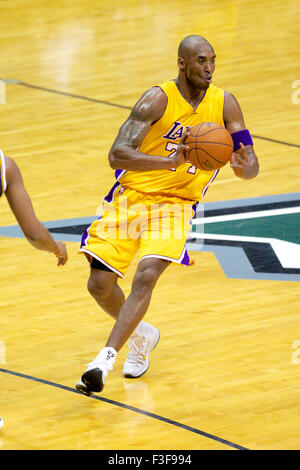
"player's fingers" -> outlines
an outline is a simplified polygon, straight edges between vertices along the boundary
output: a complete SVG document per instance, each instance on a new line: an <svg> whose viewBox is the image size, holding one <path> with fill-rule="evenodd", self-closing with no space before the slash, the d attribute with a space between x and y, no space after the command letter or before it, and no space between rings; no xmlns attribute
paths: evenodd
<svg viewBox="0 0 300 470"><path fill-rule="evenodd" d="M67 261L68 258L67 255L64 254L62 255L57 256L58 260L57 266L64 265Z"/></svg>
<svg viewBox="0 0 300 470"><path fill-rule="evenodd" d="M242 159L248 158L247 157L245 151L245 147L241 142L240 144L240 148L236 150L236 155L240 157Z"/></svg>
<svg viewBox="0 0 300 470"><path fill-rule="evenodd" d="M177 149L178 154L180 152L182 152L189 149L189 146L183 143L179 143Z"/></svg>
<svg viewBox="0 0 300 470"><path fill-rule="evenodd" d="M241 168L242 166L243 159L239 158L239 155L235 153L233 153L230 159L230 166L233 168Z"/></svg>
<svg viewBox="0 0 300 470"><path fill-rule="evenodd" d="M188 135L190 135L190 129L186 129L181 138L180 143L183 143Z"/></svg>
<svg viewBox="0 0 300 470"><path fill-rule="evenodd" d="M237 150L235 154L234 153L236 161L242 162L247 158L243 151L241 150Z"/></svg>

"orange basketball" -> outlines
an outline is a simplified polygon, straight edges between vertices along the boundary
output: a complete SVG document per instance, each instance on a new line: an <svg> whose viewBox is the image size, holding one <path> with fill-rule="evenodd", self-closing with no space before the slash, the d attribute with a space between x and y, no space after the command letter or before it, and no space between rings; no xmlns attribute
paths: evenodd
<svg viewBox="0 0 300 470"><path fill-rule="evenodd" d="M189 150L185 150L185 155L191 164L204 171L211 171L223 167L229 160L233 151L233 142L230 133L225 128L218 124L209 122L205 122L190 128L190 135L187 136L184 143L189 146Z"/></svg>

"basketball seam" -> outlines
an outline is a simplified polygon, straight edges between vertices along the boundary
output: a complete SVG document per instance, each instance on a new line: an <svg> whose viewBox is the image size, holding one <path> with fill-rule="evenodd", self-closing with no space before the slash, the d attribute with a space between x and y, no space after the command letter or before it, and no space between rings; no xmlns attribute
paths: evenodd
<svg viewBox="0 0 300 470"><path fill-rule="evenodd" d="M201 141L201 144L207 144L220 145L230 147L232 148L233 146L229 144L227 144L220 142L215 142L205 141ZM194 142L189 142L192 143L196 143Z"/></svg>
<svg viewBox="0 0 300 470"><path fill-rule="evenodd" d="M216 158L212 155L206 150L201 147L202 144L210 145L220 145L229 148L233 149L233 145L231 144L219 142L203 141L202 140L199 142L198 138L202 139L205 136L215 131L221 130L225 130L227 129L220 125L219 126L215 126L211 129L208 129L205 133L200 133L205 123L200 123L197 127L191 128L190 137L189 135L185 141L185 145L191 145L194 147L188 151L188 156L192 155L192 151L195 151L195 156L197 160L199 166L204 170L208 171L207 166L200 159L200 155L198 155L198 151L202 151L205 156L206 154L208 158L213 160L222 166L223 166L227 163L229 159L225 162ZM196 128L196 132L194 135L192 130Z"/></svg>
<svg viewBox="0 0 300 470"><path fill-rule="evenodd" d="M205 150L201 148L198 149L205 153L211 158L218 162L218 163L222 163L220 164L225 165L224 161L221 161L212 156L210 153Z"/></svg>
<svg viewBox="0 0 300 470"><path fill-rule="evenodd" d="M205 166L203 166L202 162L199 160L197 150L198 150L197 145L198 142L196 140L195 144L195 148L194 149L196 153L197 160L203 170L205 170Z"/></svg>
<svg viewBox="0 0 300 470"><path fill-rule="evenodd" d="M204 143L205 144L221 145L226 146L232 148L233 146L229 144L227 144L220 142L205 141L201 141L200 144ZM199 143L198 142L197 140L193 141L190 141L186 143L186 145L195 144Z"/></svg>
<svg viewBox="0 0 300 470"><path fill-rule="evenodd" d="M221 126L219 127L215 127L212 129L211 129L204 133L198 134L198 133L194 135L191 131L190 134L193 137L199 137L207 135L207 134L216 131L214 130L222 129L226 129Z"/></svg>
<svg viewBox="0 0 300 470"><path fill-rule="evenodd" d="M197 160L203 170L205 171L206 169L203 165L201 161L201 159L200 161L197 153L196 151L196 154Z"/></svg>

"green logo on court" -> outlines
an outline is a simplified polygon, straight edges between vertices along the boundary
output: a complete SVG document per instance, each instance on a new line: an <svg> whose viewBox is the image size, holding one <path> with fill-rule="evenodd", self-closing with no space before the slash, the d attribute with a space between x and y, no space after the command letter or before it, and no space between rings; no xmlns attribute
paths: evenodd
<svg viewBox="0 0 300 470"><path fill-rule="evenodd" d="M211 251L215 253L227 276L233 278L300 281L300 194L296 193L292 195L283 195L211 204L206 205L203 214L197 213L192 223L192 240L188 243L189 250Z"/></svg>

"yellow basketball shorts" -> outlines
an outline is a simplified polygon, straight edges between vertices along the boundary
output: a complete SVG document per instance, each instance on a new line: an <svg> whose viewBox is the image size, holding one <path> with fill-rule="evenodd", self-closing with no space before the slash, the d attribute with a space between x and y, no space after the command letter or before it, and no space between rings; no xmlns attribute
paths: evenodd
<svg viewBox="0 0 300 470"><path fill-rule="evenodd" d="M124 277L127 269L139 249L138 261L150 257L154 257L182 264L189 265L190 261L186 248L186 241L191 227L190 222L194 213L195 205L194 201L189 201L174 197L169 197L138 192L132 189L123 187L117 182L103 202L101 216L90 225L82 235L80 252L85 253L88 259L95 258L119 276Z"/></svg>

